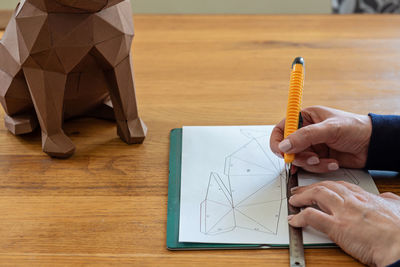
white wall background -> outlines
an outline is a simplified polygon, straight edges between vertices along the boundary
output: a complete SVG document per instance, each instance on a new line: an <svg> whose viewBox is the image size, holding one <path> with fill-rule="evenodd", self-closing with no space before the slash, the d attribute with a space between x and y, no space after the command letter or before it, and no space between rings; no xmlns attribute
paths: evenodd
<svg viewBox="0 0 400 267"><path fill-rule="evenodd" d="M331 11L330 0L132 0L133 9L135 13L183 13L200 14L205 13L216 14L220 13L233 14L275 14L298 13L302 14L317 13L330 13ZM19 0L0 0L0 9L14 9Z"/></svg>

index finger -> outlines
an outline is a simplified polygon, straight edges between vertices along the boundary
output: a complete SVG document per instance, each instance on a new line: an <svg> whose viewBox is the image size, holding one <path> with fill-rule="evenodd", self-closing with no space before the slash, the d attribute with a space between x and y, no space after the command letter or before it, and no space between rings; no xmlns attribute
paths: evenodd
<svg viewBox="0 0 400 267"><path fill-rule="evenodd" d="M280 142L284 139L284 133L285 119L283 119L273 128L270 139L270 147L273 153L282 155L282 153L279 148L278 146Z"/></svg>
<svg viewBox="0 0 400 267"><path fill-rule="evenodd" d="M304 192L305 191L310 190L316 187L325 187L334 192L339 196L344 199L346 198L350 198L354 197L354 193L356 193L349 188L343 183L335 181L330 181L326 180L328 181L323 181L304 186L300 186L292 189L291 192L293 194L300 194Z"/></svg>
<svg viewBox="0 0 400 267"><path fill-rule="evenodd" d="M310 206L315 204L319 206L323 211L330 214L334 214L336 210L341 208L344 203L344 199L339 195L337 193L322 185L318 185L307 189L302 191L301 193L297 193L291 196L289 200L289 203L294 206L299 207L306 206Z"/></svg>

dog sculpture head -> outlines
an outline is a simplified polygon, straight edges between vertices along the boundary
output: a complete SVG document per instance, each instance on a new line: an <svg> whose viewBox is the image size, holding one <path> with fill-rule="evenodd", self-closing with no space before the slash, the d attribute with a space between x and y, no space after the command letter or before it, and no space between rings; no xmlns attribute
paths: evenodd
<svg viewBox="0 0 400 267"><path fill-rule="evenodd" d="M26 0L26 1L43 10L48 12L63 13L93 13L98 12L105 8L110 7L125 0ZM24 0L21 1L24 2Z"/></svg>

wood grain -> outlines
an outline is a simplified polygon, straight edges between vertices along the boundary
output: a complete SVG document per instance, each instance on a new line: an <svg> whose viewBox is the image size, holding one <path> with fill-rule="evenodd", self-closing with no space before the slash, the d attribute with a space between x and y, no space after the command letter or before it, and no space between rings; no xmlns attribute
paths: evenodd
<svg viewBox="0 0 400 267"><path fill-rule="evenodd" d="M364 114L369 112L400 114L400 34L398 28L400 17L359 15L341 16L322 15L297 16L168 16L143 15L135 17L134 60L139 112L149 128L149 134L144 144L128 146L117 137L115 123L88 118L83 118L66 122L64 129L78 148L75 155L69 160L53 160L42 153L39 132L20 137L13 136L0 124L0 266L26 265L37 266L94 265L152 266L288 266L288 253L286 249L248 251L214 251L172 252L166 251L166 231L169 130L184 125L240 125L275 124L284 116L291 62L296 55L306 58L306 76L303 106L324 105ZM306 249L307 266L356 266L360 264L339 249ZM380 190L400 193L400 180L395 174L377 174L376 180ZM1 122L5 114L1 111Z"/></svg>

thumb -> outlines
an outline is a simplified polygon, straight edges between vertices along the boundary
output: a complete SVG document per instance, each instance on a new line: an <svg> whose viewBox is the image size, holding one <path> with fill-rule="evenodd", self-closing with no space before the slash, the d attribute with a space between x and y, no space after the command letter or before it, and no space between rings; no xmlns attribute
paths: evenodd
<svg viewBox="0 0 400 267"><path fill-rule="evenodd" d="M314 124L309 125L299 129L295 132L288 136L286 139L279 143L279 148L282 152L287 153L298 153L303 151L310 147L310 146L325 143L330 143L334 141L337 137L338 130L339 128L338 124L329 120L327 120L320 123Z"/></svg>

